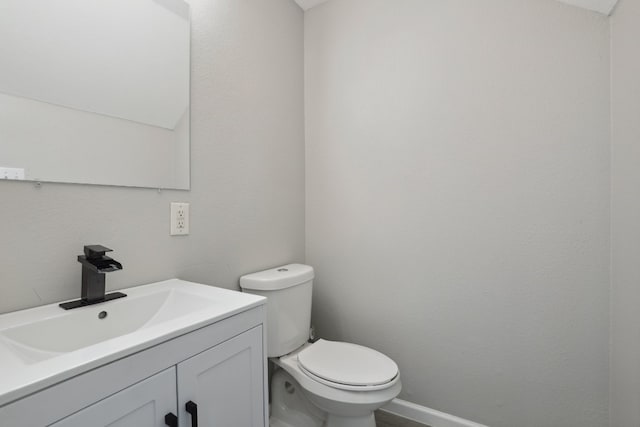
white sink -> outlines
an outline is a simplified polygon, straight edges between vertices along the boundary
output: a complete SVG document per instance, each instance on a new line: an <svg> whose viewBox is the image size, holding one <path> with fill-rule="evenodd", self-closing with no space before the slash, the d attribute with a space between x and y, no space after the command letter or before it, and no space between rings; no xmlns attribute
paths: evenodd
<svg viewBox="0 0 640 427"><path fill-rule="evenodd" d="M266 302L263 297L173 279L167 281L123 290L127 297L100 304L65 311L56 304L0 315L0 405L16 399L36 388L41 388L63 380L76 374L194 330Z"/></svg>
<svg viewBox="0 0 640 427"><path fill-rule="evenodd" d="M70 310L57 317L38 319L26 324L1 331L0 336L6 340L27 363L33 363L59 354L73 351L165 322L218 305L216 300L199 299L196 295L176 289L170 289L141 295L133 296L108 303Z"/></svg>

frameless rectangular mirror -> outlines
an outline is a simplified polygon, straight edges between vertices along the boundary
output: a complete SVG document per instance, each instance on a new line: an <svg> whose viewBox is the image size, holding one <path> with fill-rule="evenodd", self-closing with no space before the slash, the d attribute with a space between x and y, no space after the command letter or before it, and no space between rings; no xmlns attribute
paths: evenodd
<svg viewBox="0 0 640 427"><path fill-rule="evenodd" d="M1 0L0 6L0 177L38 181L181 189L189 189L189 145L190 9L183 0Z"/></svg>

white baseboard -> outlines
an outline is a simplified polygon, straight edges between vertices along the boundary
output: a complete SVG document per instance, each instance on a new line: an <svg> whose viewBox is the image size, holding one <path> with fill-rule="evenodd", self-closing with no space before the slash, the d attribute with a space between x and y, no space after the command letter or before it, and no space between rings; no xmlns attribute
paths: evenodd
<svg viewBox="0 0 640 427"><path fill-rule="evenodd" d="M393 401L381 408L381 410L428 425L432 427L488 427L488 426L477 423L454 416L400 399L394 399Z"/></svg>

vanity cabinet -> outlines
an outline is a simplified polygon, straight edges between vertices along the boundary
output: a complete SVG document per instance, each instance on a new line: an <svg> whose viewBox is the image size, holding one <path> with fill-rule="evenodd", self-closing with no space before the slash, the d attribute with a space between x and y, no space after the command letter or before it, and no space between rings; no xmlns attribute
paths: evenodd
<svg viewBox="0 0 640 427"><path fill-rule="evenodd" d="M184 361L173 367L153 376L56 423L51 427L153 427L169 425L164 419L167 414L177 414L176 401L181 403L178 426L192 426L196 416L198 427L219 426L250 427L263 425L262 360L262 327L257 327ZM187 402L198 412L187 412Z"/></svg>
<svg viewBox="0 0 640 427"><path fill-rule="evenodd" d="M186 427L191 425L183 421L193 418L186 410L186 402L194 402L197 406L199 427L249 427L263 425L264 396L263 391L262 328L258 327L242 334L218 346L190 358L177 366L177 387L181 425Z"/></svg>
<svg viewBox="0 0 640 427"><path fill-rule="evenodd" d="M50 427L86 427L90 426L131 427L153 427L165 425L165 415L171 413L176 414L176 396L175 391L176 377L175 368L170 368L99 402L92 405L54 424Z"/></svg>
<svg viewBox="0 0 640 427"><path fill-rule="evenodd" d="M190 427L268 427L268 417L265 338L264 332L265 306L259 306L231 317L81 374L0 408L0 425L15 427L161 427L167 426ZM176 414L178 423L164 422L167 414ZM191 410L197 409L197 422L185 406L192 401Z"/></svg>

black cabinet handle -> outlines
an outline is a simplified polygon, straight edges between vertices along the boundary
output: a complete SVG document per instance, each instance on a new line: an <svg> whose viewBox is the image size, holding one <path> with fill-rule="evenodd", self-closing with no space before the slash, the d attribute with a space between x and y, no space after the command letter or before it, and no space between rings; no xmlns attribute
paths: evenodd
<svg viewBox="0 0 640 427"><path fill-rule="evenodd" d="M178 427L178 419L176 415L172 413L169 413L165 415L165 424L170 427Z"/></svg>
<svg viewBox="0 0 640 427"><path fill-rule="evenodd" d="M185 404L185 408L187 412L191 415L191 419L192 421L191 423L192 427L198 427L198 409L197 404L192 401L190 401Z"/></svg>

